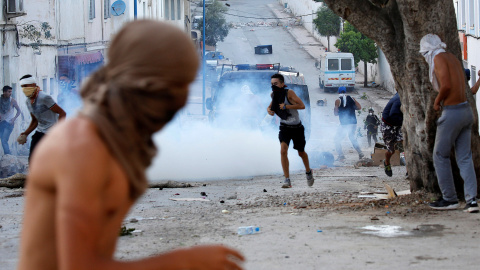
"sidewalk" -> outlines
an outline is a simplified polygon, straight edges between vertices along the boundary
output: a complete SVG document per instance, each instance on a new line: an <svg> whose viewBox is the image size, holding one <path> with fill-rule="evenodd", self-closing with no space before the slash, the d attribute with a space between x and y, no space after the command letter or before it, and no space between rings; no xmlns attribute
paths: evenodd
<svg viewBox="0 0 480 270"><path fill-rule="evenodd" d="M314 59L318 59L325 54L325 47L315 38L302 26L287 26L288 24L289 18L294 15L284 12L283 6L279 4L269 4L268 6L283 25L287 25L285 27L298 43L298 44L302 46L307 53Z"/></svg>
<svg viewBox="0 0 480 270"><path fill-rule="evenodd" d="M295 15L284 12L283 6L279 4L269 4L268 6L274 14L297 42L313 59L320 59L326 53L325 48L321 42L314 37L302 26L287 26L290 18ZM363 85L364 79L363 74L356 72L356 85L357 91L365 93L372 104L376 111L383 110L383 109L393 95L394 94L380 87L374 88L364 88Z"/></svg>

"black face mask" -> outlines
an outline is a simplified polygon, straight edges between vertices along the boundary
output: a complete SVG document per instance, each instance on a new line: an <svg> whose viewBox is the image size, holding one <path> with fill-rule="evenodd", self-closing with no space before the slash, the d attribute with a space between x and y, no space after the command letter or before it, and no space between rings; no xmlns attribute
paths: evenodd
<svg viewBox="0 0 480 270"><path fill-rule="evenodd" d="M281 88L277 86L273 85L272 86L272 90L275 91L281 90L284 89L285 86Z"/></svg>

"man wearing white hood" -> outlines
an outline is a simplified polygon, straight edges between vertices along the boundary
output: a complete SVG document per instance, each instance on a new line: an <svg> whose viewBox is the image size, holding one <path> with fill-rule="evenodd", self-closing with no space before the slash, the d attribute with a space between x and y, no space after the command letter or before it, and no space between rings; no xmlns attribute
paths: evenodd
<svg viewBox="0 0 480 270"><path fill-rule="evenodd" d="M456 160L462 177L464 181L464 189L466 204L464 211L469 213L480 212L476 201L477 189L477 182L473 164L471 148L471 135L473 120L473 112L467 101L465 75L462 65L455 55L445 51L446 46L437 35L427 34L420 40L420 51L429 65L429 77L434 89L438 94L434 103L434 109L443 111L437 122L437 129L433 157L438 183L442 193L442 198L430 204L431 208L439 210L458 209L458 200L454 184L450 160L451 147L455 147Z"/></svg>
<svg viewBox="0 0 480 270"><path fill-rule="evenodd" d="M51 96L41 92L39 85L38 87L34 76L27 74L20 79L20 84L24 93L27 98L26 105L31 115L31 122L29 126L25 131L21 133L17 140L18 144L25 144L27 140L28 135L35 130L37 130L32 137L31 145L30 146L29 161L37 144L54 124L58 121L66 117L65 111L55 102Z"/></svg>

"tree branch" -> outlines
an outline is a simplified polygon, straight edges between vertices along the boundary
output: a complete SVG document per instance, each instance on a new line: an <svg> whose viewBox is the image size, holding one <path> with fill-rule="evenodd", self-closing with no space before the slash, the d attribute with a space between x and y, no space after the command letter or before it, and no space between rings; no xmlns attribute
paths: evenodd
<svg viewBox="0 0 480 270"><path fill-rule="evenodd" d="M374 40L384 51L384 48L391 48L394 44L396 32L395 27L392 21L390 10L396 8L396 1L390 1L376 0L374 5L371 0L325 0L324 2L338 15L346 20L366 36Z"/></svg>

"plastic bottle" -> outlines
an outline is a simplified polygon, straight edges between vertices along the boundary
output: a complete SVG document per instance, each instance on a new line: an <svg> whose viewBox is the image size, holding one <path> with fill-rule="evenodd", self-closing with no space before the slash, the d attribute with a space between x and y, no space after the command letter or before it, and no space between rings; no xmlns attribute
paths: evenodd
<svg viewBox="0 0 480 270"><path fill-rule="evenodd" d="M240 235L246 235L258 233L260 232L260 228L255 226L247 226L243 227L239 227L237 232L239 236Z"/></svg>

